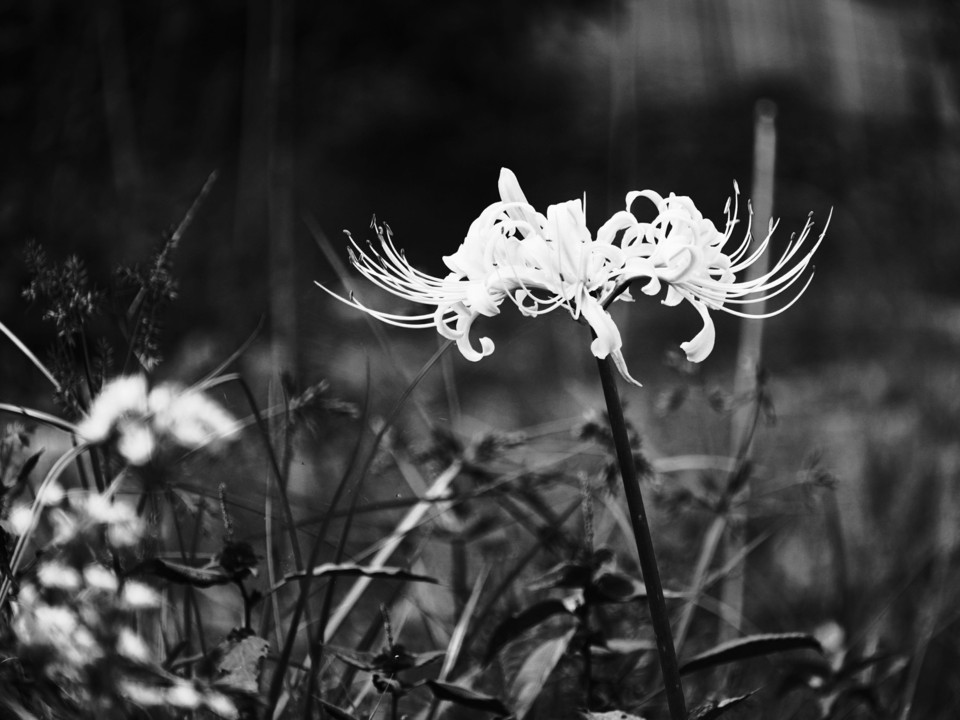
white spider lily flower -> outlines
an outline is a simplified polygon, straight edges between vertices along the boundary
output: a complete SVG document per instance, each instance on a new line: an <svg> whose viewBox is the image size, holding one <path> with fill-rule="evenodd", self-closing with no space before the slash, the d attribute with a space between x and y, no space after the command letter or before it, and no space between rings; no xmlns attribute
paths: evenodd
<svg viewBox="0 0 960 720"><path fill-rule="evenodd" d="M719 310L747 317L767 317L781 312L798 298L806 284L784 308L768 313L749 316L726 305L766 301L790 287L805 271L824 234L808 252L799 253L811 227L810 221L769 271L754 279L738 282L735 274L751 266L767 249L773 228L757 248L750 250L750 233L730 255L723 251L737 221L727 202L727 224L723 234L697 210L691 199L641 190L627 195L626 209L616 213L600 227L594 239L587 228L583 203L577 200L549 206L545 216L529 205L513 172L503 168L499 180L500 201L489 205L470 227L457 252L442 259L451 272L444 277L433 277L414 268L394 244L389 229L375 226L381 245L366 251L351 239L351 262L368 280L402 299L436 309L417 315L392 314L369 308L352 297L346 299L319 285L333 297L386 323L405 328L435 328L441 336L455 341L464 357L475 362L493 353L494 343L487 337L479 337L479 349L471 342L470 331L478 316L495 317L507 298L526 316L536 316L561 308L590 326L595 336L590 349L598 359L610 357L626 381L639 385L629 374L622 353L622 337L607 308L614 300L632 300L626 288L635 280L645 277L644 293L655 295L667 284L666 305L673 306L687 299L700 313L705 326L692 341L681 344L689 360L700 363L712 351L715 333L709 310ZM640 223L630 210L635 200L642 196L655 203L658 215L651 223Z"/></svg>
<svg viewBox="0 0 960 720"><path fill-rule="evenodd" d="M355 267L371 282L404 299L436 308L433 312L408 316L372 310L355 299L345 299L319 285L334 297L386 323L407 328L435 327L441 336L455 341L464 357L475 362L493 353L494 343L488 337L479 338L479 349L474 346L469 335L473 323L480 315L491 317L499 314L503 299L508 299L526 316L537 316L561 308L590 325L597 337L591 348L599 359L612 355L619 369L629 379L620 350L622 343L619 331L607 312L600 306L599 295L614 288L617 270L611 262L621 252L612 243L624 220L616 215L602 227L594 241L586 225L582 203L578 200L549 206L545 216L528 204L513 173L503 168L499 181L501 200L489 206L471 225L458 251L442 259L451 271L444 279L430 276L414 268L394 245L388 229L377 228L381 248L366 252L352 239L351 259Z"/></svg>
<svg viewBox="0 0 960 720"><path fill-rule="evenodd" d="M799 236L792 236L785 250L771 267L755 278L738 282L737 275L755 263L767 252L776 224L772 222L764 239L752 248L749 223L742 241L733 251L724 252L737 222L739 189L735 183L734 206L728 200L725 208L726 224L723 232L701 214L689 197L671 195L665 198L652 191L633 191L626 196L627 213L640 196L656 204L657 216L652 223L628 222L621 243L624 264L618 280L618 290L641 278L647 279L642 292L658 296L664 283L668 286L663 304L674 307L684 300L691 303L703 319L703 328L692 340L680 344L690 362L701 362L712 352L715 340L715 327L708 311L717 310L741 317L761 319L778 315L797 301L811 281L812 274L787 303L772 311L751 314L728 306L734 306L764 303L792 287L803 275L826 233L826 226L811 248L803 248L812 228L812 218L808 218Z"/></svg>

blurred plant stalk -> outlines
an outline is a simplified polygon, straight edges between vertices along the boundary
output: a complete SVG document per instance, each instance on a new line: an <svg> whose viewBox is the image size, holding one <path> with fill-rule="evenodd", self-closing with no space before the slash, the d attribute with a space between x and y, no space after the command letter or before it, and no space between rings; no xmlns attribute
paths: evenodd
<svg viewBox="0 0 960 720"><path fill-rule="evenodd" d="M622 405L616 383L616 374L612 359L608 356L597 360L599 372L625 494L647 595L648 606L655 635L665 691L672 720L686 720L687 715L676 651L674 644L669 617L666 607L660 575L633 454L623 413Z"/></svg>
<svg viewBox="0 0 960 720"><path fill-rule="evenodd" d="M751 492L749 478L742 472L734 471L729 477L730 484L727 489L727 519L722 548L724 568L740 557L740 570L727 573L721 586L719 642L739 637L742 628L745 580L744 551L747 539L748 506ZM758 414L757 410L758 372L761 364L764 323L762 319L744 318L740 324L740 337L736 365L733 394L735 405L731 419L730 449L741 469L750 459ZM764 231L772 221L776 154L775 103L762 98L755 107L753 187L751 193L753 213L753 227ZM769 254L765 253L747 268L747 282L767 273ZM765 312L765 301L759 300L756 305L758 316Z"/></svg>

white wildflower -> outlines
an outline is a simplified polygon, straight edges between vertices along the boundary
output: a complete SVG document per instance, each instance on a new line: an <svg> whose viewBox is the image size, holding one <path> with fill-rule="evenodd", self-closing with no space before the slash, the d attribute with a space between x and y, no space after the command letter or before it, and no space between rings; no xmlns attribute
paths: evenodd
<svg viewBox="0 0 960 720"><path fill-rule="evenodd" d="M20 536L27 534L31 531L33 524L33 513L32 509L29 505L19 504L14 507L10 512L8 520L11 530L15 535Z"/></svg>
<svg viewBox="0 0 960 720"><path fill-rule="evenodd" d="M85 583L88 588L101 591L113 593L117 591L119 584L116 574L111 570L99 564L93 563L85 567L83 573L83 578Z"/></svg>
<svg viewBox="0 0 960 720"><path fill-rule="evenodd" d="M123 696L129 701L137 705L145 707L154 707L166 704L166 694L163 688L154 686L124 678L119 681L118 688Z"/></svg>
<svg viewBox="0 0 960 720"><path fill-rule="evenodd" d="M740 246L728 254L723 250L737 221L727 205L727 225L723 233L701 215L690 199L672 195L665 199L651 191L628 193L626 209L616 213L600 227L595 240L587 228L583 203L576 200L549 206L545 216L529 205L513 172L502 168L499 181L500 201L488 206L472 224L457 252L442 259L451 272L444 277L434 277L415 269L395 246L389 231L378 228L380 248L366 251L352 240L351 262L368 280L404 300L434 308L422 314L402 315L370 309L352 297L348 300L320 286L337 299L388 324L406 328L435 328L441 336L455 341L464 357L475 362L495 351L493 341L483 336L475 347L469 333L478 316L497 316L504 300L509 300L526 316L537 316L561 308L590 326L595 336L590 349L597 358L610 357L624 378L632 382L623 357L621 334L606 308L612 301L632 299L626 289L632 281L645 278L644 293L656 294L666 285L665 305L672 306L687 299L705 322L700 334L682 346L691 362L702 361L713 349L714 331L710 309L744 315L728 305L762 302L790 288L803 274L819 244L800 252L811 226L809 222L769 272L754 280L738 282L734 275L752 264L768 249L769 234L755 250L749 251L749 231ZM636 198L645 197L656 204L658 215L652 223L640 223L630 210ZM783 308L756 317L775 315L793 303L805 289L805 284Z"/></svg>
<svg viewBox="0 0 960 720"><path fill-rule="evenodd" d="M106 441L115 430L119 421L126 417L142 417L147 414L147 381L143 375L118 377L105 384L100 393L94 400L87 416L78 426L79 436L92 443L101 443Z"/></svg>
<svg viewBox="0 0 960 720"><path fill-rule="evenodd" d="M180 446L190 449L197 449L210 443L229 438L235 431L237 426L233 418L219 405L201 393L194 390L182 390L169 385L157 387L150 395L149 403L153 416L153 423L158 434L169 436Z"/></svg>
<svg viewBox="0 0 960 720"><path fill-rule="evenodd" d="M142 467L150 461L154 454L157 442L152 428L145 424L131 419L123 419L118 424L118 432L116 444L117 451L126 461L130 465L137 467Z"/></svg>
<svg viewBox="0 0 960 720"><path fill-rule="evenodd" d="M76 591L80 589L82 583L80 574L76 569L58 561L44 561L37 570L37 580L41 586L48 588L69 591Z"/></svg>
<svg viewBox="0 0 960 720"><path fill-rule="evenodd" d="M194 709L198 708L202 700L202 696L193 685L185 682L179 682L167 689L165 696L166 703L173 707L185 709Z"/></svg>
<svg viewBox="0 0 960 720"><path fill-rule="evenodd" d="M40 504L47 506L54 506L60 504L65 496L65 492L61 485L55 482L52 482L42 487L37 499Z"/></svg>
<svg viewBox="0 0 960 720"><path fill-rule="evenodd" d="M210 710L220 716L229 720L239 717L239 713L234 703L230 698L223 694L218 692L208 692L204 698L204 705Z"/></svg>
<svg viewBox="0 0 960 720"><path fill-rule="evenodd" d="M116 651L121 655L136 662L145 663L149 662L151 658L150 650L142 638L127 627L122 627L118 634L116 644Z"/></svg>
<svg viewBox="0 0 960 720"><path fill-rule="evenodd" d="M121 601L126 608L133 609L149 609L159 607L161 600L160 595L150 586L142 582L134 580L129 580L124 583L121 595Z"/></svg>
<svg viewBox="0 0 960 720"><path fill-rule="evenodd" d="M116 450L128 464L136 467L146 465L166 446L194 450L230 437L236 432L238 425L225 409L196 390L184 389L172 384L163 384L148 391L147 379L142 376L117 378L108 383L92 405L89 415L79 426L80 435L90 443L114 442Z"/></svg>

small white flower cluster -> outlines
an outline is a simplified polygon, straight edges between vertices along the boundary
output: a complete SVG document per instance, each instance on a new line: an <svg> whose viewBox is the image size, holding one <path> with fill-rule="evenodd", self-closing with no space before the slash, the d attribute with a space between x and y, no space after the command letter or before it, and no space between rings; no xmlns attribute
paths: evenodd
<svg viewBox="0 0 960 720"><path fill-rule="evenodd" d="M79 434L85 440L94 444L112 442L119 455L131 466L144 466L164 451L173 448L193 450L208 446L215 446L236 433L238 425L232 416L218 404L198 391L170 384L163 384L151 389L143 375L119 377L107 383L91 405L88 415L79 425Z"/></svg>
<svg viewBox="0 0 960 720"><path fill-rule="evenodd" d="M119 683L120 691L130 703L144 708L165 707L180 710L195 710L206 708L221 717L231 719L239 717L239 713L233 701L223 693L200 687L188 680L176 679L166 685L149 684L128 678Z"/></svg>
<svg viewBox="0 0 960 720"><path fill-rule="evenodd" d="M115 500L98 493L73 493L68 496L60 485L53 483L40 490L39 505L44 516L51 528L52 545L64 546L77 540L99 543L96 533L102 530L109 545L116 550L132 547L138 543L143 533L143 522L132 505L120 500ZM21 536L31 532L34 523L33 510L29 505L17 505L11 509L8 522L13 533Z"/></svg>
<svg viewBox="0 0 960 720"><path fill-rule="evenodd" d="M42 520L46 522L51 539L44 558L21 586L13 604L11 626L19 662L35 676L48 679L85 706L131 704L143 707L206 708L227 719L239 716L233 702L223 693L168 674L159 667L149 646L134 629L135 614L160 608L161 595L147 583L131 578L121 579L110 567L98 561L93 549L100 546L104 537L116 555L130 549L142 539L144 527L133 506L98 493L66 493L54 483L44 489ZM30 527L29 508L15 508L11 514L11 528Z"/></svg>
<svg viewBox="0 0 960 720"><path fill-rule="evenodd" d="M115 552L130 547L142 538L143 527L133 507L98 494L84 493L68 495L54 482L42 490L43 519L49 523L51 539L45 558L38 565L29 580L24 581L16 597L11 627L17 640L22 662L32 663L33 669L53 680L83 684L102 663L118 659L140 664L150 661L151 655L145 643L129 626L134 611L154 609L160 606L160 595L150 586L137 580L121 582L113 570L98 562L92 549L104 536ZM29 508L14 508L10 524L16 532L23 525L30 527Z"/></svg>

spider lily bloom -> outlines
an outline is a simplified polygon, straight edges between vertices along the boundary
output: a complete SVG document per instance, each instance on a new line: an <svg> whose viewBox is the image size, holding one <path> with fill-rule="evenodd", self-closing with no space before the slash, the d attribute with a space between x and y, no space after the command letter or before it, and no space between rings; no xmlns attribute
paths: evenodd
<svg viewBox="0 0 960 720"><path fill-rule="evenodd" d="M626 196L627 212L638 198L645 198L656 204L657 216L652 223L635 222L627 228L621 241L624 263L618 282L618 292L635 280L645 277L648 281L641 290L648 295L659 295L663 284L668 285L663 304L673 307L686 300L692 304L703 320L703 328L692 340L680 344L690 362L701 362L711 353L715 341L715 329L709 310L718 310L740 317L761 319L779 314L796 302L809 284L812 275L787 303L776 310L750 314L727 305L762 304L787 290L800 279L826 234L826 226L812 247L800 253L812 227L812 219L808 218L799 236L792 236L787 247L771 268L752 279L737 281L736 276L759 260L768 249L776 224L772 222L764 239L752 250L749 222L744 238L730 254L723 252L737 223L739 189L735 183L734 207L731 213L730 199L725 207L726 225L722 233L699 212L690 198L671 195L665 198L652 191L633 191Z"/></svg>
<svg viewBox="0 0 960 720"><path fill-rule="evenodd" d="M475 362L493 353L495 343L487 337L479 337L479 349L472 344L470 330L478 316L495 317L507 298L526 316L537 316L561 308L590 325L596 336L590 348L599 359L610 355L625 378L638 385L629 375L620 350L622 343L619 330L600 302L600 296L613 290L620 269L617 261L623 253L612 243L618 231L636 222L629 213L618 213L600 228L595 241L587 228L582 203L578 200L549 206L545 216L528 204L512 171L502 169L499 184L501 200L488 206L470 227L458 251L442 259L451 272L444 278L433 277L415 269L395 246L389 230L375 225L381 248L365 251L351 238L351 262L370 281L402 299L436 308L433 312L416 315L399 315L371 309L352 298L346 299L319 285L335 298L389 324L406 328L435 328L441 336L455 341L464 357Z"/></svg>
<svg viewBox="0 0 960 720"><path fill-rule="evenodd" d="M574 319L586 321L596 335L590 349L600 360L609 356L623 377L635 385L623 359L621 334L606 308L615 300L632 300L626 288L636 279L647 278L643 291L654 296L667 284L666 304L672 306L688 299L702 316L705 328L690 342L681 344L690 360L698 363L710 354L715 338L710 308L743 315L724 304L758 302L777 295L800 277L817 246L794 262L811 226L810 222L771 270L756 279L738 283L734 276L757 260L768 247L769 234L756 250L748 253L750 234L730 256L722 251L737 221L728 201L726 229L723 233L701 215L689 198L673 196L665 199L651 191L631 192L627 197L627 208L614 214L592 238L586 224L583 204L577 200L549 206L546 215L537 212L527 201L513 172L502 168L499 181L500 201L489 205L471 225L457 252L442 259L451 272L441 279L416 270L395 246L389 230L374 225L381 245L379 251L371 244L367 252L351 239L351 262L368 280L400 298L436 309L419 315L400 315L368 308L352 296L348 300L319 285L332 296L388 324L408 328L435 328L441 336L455 341L464 357L475 362L493 353L494 343L482 336L477 349L470 340L470 329L479 316L495 317L507 298L526 316L537 316L564 307ZM658 215L651 223L640 223L629 210L638 197L645 197L656 203ZM780 311L750 317L767 317Z"/></svg>

